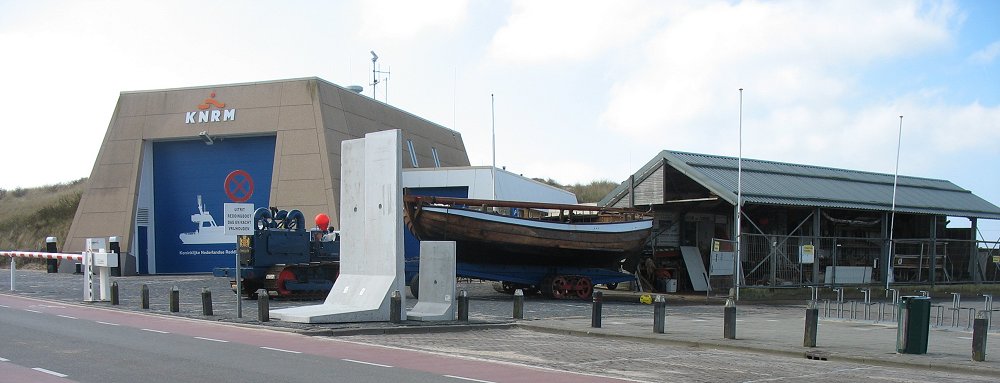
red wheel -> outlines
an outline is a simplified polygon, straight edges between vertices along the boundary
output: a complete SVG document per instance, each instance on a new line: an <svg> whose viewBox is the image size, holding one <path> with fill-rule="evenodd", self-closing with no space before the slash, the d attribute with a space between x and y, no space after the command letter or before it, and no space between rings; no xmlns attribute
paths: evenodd
<svg viewBox="0 0 1000 383"><path fill-rule="evenodd" d="M294 272L290 269L285 268L278 275L276 279L276 290L279 295L284 297L288 296L292 294L291 290L287 289L286 282L291 281L297 281L297 278Z"/></svg>
<svg viewBox="0 0 1000 383"><path fill-rule="evenodd" d="M574 290L577 296L582 299L586 300L591 298L593 291L593 286L590 279L586 277L581 277L575 282Z"/></svg>
<svg viewBox="0 0 1000 383"><path fill-rule="evenodd" d="M569 282L565 277L561 276L556 276L552 281L552 297L556 299L562 299L570 294L571 286Z"/></svg>

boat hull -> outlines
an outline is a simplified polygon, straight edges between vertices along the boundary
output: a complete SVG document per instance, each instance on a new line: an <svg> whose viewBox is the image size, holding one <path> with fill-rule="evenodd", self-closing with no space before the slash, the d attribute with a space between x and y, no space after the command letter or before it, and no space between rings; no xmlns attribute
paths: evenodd
<svg viewBox="0 0 1000 383"><path fill-rule="evenodd" d="M545 221L505 216L461 208L438 206L408 206L407 211L407 225L419 240L456 241L458 262L552 266L609 267L616 268L623 259L640 251L651 233L652 221L648 219L609 223L572 223Z"/></svg>

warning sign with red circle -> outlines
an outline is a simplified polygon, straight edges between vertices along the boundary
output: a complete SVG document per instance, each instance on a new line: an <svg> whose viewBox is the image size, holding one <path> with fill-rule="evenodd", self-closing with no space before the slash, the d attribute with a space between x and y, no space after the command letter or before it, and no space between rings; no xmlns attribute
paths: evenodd
<svg viewBox="0 0 1000 383"><path fill-rule="evenodd" d="M226 194L233 203L243 203L250 199L254 190L254 183L252 177L244 170L238 169L229 173L225 180L224 187Z"/></svg>

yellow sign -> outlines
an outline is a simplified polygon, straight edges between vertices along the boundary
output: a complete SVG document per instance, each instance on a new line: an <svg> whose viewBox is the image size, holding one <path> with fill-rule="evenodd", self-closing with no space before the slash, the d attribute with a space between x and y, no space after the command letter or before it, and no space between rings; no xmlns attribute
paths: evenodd
<svg viewBox="0 0 1000 383"><path fill-rule="evenodd" d="M994 256L992 257L993 263L996 263L1000 264L1000 256Z"/></svg>
<svg viewBox="0 0 1000 383"><path fill-rule="evenodd" d="M719 252L720 250L720 241L716 240L714 241L713 242L713 252Z"/></svg>
<svg viewBox="0 0 1000 383"><path fill-rule="evenodd" d="M644 295L640 296L640 302L643 304L651 304L653 300L652 296L649 294L642 294Z"/></svg>

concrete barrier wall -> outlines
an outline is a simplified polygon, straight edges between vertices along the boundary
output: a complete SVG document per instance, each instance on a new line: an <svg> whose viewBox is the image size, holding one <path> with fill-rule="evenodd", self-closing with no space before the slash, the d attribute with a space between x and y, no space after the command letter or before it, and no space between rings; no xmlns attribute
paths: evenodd
<svg viewBox="0 0 1000 383"><path fill-rule="evenodd" d="M341 273L323 304L271 311L271 317L280 320L304 323L328 323L378 321L387 321L391 318L389 309L391 292L404 289L403 264L401 162L401 133L397 130L366 134L364 139L344 141L342 145L341 212Z"/></svg>

